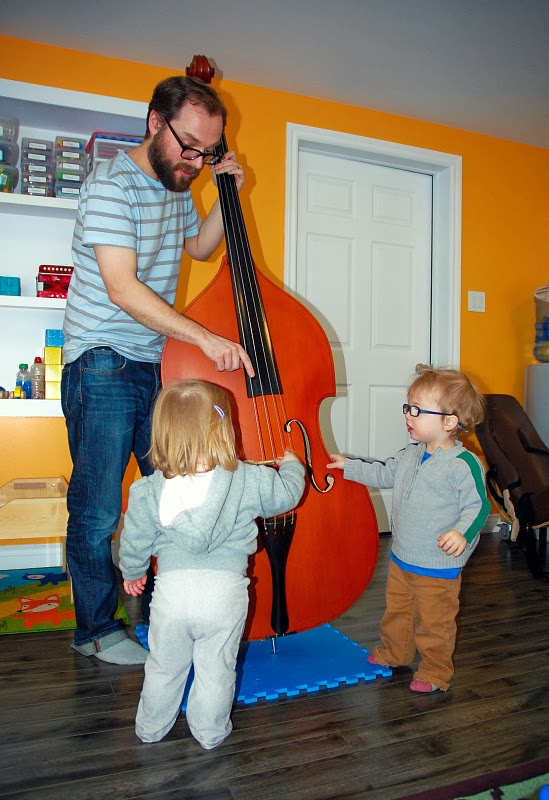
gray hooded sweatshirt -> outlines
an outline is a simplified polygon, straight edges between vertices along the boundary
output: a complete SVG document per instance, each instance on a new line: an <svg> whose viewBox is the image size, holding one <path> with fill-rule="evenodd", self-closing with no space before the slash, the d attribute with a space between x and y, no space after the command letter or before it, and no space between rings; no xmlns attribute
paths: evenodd
<svg viewBox="0 0 549 800"><path fill-rule="evenodd" d="M300 462L283 462L278 471L270 467L239 463L236 471L230 472L219 466L215 468L205 501L199 506L179 513L169 525L162 525L159 516L160 499L166 480L160 470L140 479L131 486L128 507L125 515L120 550L120 568L125 580L135 580L146 573L151 556L156 556L158 574L171 570L188 569L223 570L246 575L248 556L257 549L257 517L272 517L295 508L304 491L304 467Z"/></svg>
<svg viewBox="0 0 549 800"><path fill-rule="evenodd" d="M484 473L480 460L458 441L451 450L438 449L425 461L421 463L425 448L425 443L412 443L385 462L367 462L357 459L345 459L344 477L371 487L382 488L393 488L393 495L391 527L393 536L392 551L396 557L407 564L422 568L438 570L463 567L478 543L480 532L490 512L490 504L486 495ZM464 553L457 558L449 557L437 546L437 537L453 529L461 533L468 543Z"/></svg>

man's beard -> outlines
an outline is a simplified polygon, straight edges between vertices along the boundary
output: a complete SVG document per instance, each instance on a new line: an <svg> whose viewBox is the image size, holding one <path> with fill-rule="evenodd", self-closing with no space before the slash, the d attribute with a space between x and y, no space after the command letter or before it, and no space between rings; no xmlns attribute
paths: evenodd
<svg viewBox="0 0 549 800"><path fill-rule="evenodd" d="M182 192L188 190L193 180L200 174L200 170L196 169L186 162L183 162L187 171L191 170L192 174L187 177L177 173L176 169L181 164L171 165L164 156L162 147L159 138L160 131L153 138L148 150L148 156L149 162L158 179L167 190L175 192Z"/></svg>

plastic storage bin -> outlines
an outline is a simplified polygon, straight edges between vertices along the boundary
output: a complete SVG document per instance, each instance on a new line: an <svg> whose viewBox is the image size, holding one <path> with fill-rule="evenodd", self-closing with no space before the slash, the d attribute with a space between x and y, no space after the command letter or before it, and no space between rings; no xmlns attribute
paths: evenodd
<svg viewBox="0 0 549 800"><path fill-rule="evenodd" d="M81 183L76 183L56 180L55 184L54 193L56 197L68 199L78 199L80 191Z"/></svg>
<svg viewBox="0 0 549 800"><path fill-rule="evenodd" d="M6 139L14 142L17 141L19 133L19 120L15 118L0 115L0 139Z"/></svg>
<svg viewBox="0 0 549 800"><path fill-rule="evenodd" d="M108 160L116 156L121 151L131 149L136 146L140 142L126 140L126 141L99 138L95 140L93 151L93 162Z"/></svg>
<svg viewBox="0 0 549 800"><path fill-rule="evenodd" d="M86 145L86 141L87 140L73 137L60 135L56 137L55 146L56 151L62 151L66 150L84 152Z"/></svg>
<svg viewBox="0 0 549 800"><path fill-rule="evenodd" d="M19 178L19 170L15 167L4 164L0 164L0 192L13 192L17 186Z"/></svg>
<svg viewBox="0 0 549 800"><path fill-rule="evenodd" d="M46 152L51 154L53 151L53 141L49 140L45 140L29 137L23 137L21 145L23 151L27 150L39 152Z"/></svg>
<svg viewBox="0 0 549 800"><path fill-rule="evenodd" d="M85 161L79 160L69 160L57 157L55 161L55 170L74 173L79 175L83 178L86 176Z"/></svg>
<svg viewBox="0 0 549 800"><path fill-rule="evenodd" d="M96 163L110 159L114 157L122 150L132 149L143 141L143 137L103 131L95 131L88 142L86 148L86 152L89 157L90 170Z"/></svg>
<svg viewBox="0 0 549 800"><path fill-rule="evenodd" d="M51 173L46 173L42 175L37 175L24 172L22 178L21 189L22 193L29 193L27 189L34 188L43 188L52 191L53 189L53 178Z"/></svg>
<svg viewBox="0 0 549 800"><path fill-rule="evenodd" d="M16 143L6 139L0 139L0 164L4 164L14 166L16 165L19 157L19 147Z"/></svg>
<svg viewBox="0 0 549 800"><path fill-rule="evenodd" d="M26 170L28 165L32 163L37 164L46 164L50 166L53 164L53 156L52 151L40 151L27 148L23 148L21 156L21 168Z"/></svg>
<svg viewBox="0 0 549 800"><path fill-rule="evenodd" d="M51 187L45 186L26 185L22 185L21 190L22 194L37 196L53 196L53 191Z"/></svg>
<svg viewBox="0 0 549 800"><path fill-rule="evenodd" d="M84 167L87 161L87 157L84 151L72 150L56 150L55 155L56 159L60 159L66 162L69 161L76 163Z"/></svg>
<svg viewBox="0 0 549 800"><path fill-rule="evenodd" d="M70 167L77 166L75 165L68 166L65 164L56 166L55 173L55 179L58 181L67 181L74 184L75 183L81 184L86 176L86 172L83 165L76 169Z"/></svg>
<svg viewBox="0 0 549 800"><path fill-rule="evenodd" d="M51 163L36 163L32 161L22 161L22 170L27 173L32 174L41 174L52 173L53 168Z"/></svg>

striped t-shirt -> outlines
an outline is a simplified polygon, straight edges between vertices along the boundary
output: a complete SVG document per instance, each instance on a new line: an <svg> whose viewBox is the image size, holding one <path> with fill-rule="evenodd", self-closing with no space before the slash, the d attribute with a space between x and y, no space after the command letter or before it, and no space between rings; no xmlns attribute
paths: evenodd
<svg viewBox="0 0 549 800"><path fill-rule="evenodd" d="M88 349L99 346L109 346L124 356L137 361L160 362L164 337L142 325L109 300L93 250L93 245L112 245L137 250L137 278L170 304L174 303L184 241L197 235L201 222L189 191L175 194L147 175L122 151L112 160L98 164L82 186L72 245L74 272L70 282L63 330L65 335L64 358L67 363L72 362Z"/></svg>

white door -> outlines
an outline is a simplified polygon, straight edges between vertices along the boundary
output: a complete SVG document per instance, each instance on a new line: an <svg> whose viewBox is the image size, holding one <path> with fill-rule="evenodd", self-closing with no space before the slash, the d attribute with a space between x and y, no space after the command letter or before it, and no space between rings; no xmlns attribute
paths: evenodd
<svg viewBox="0 0 549 800"><path fill-rule="evenodd" d="M348 454L384 459L408 443L401 407L406 398L406 388L417 363L430 363L431 305L432 180L430 175L329 155L302 151L299 155L296 291L320 320L331 342L336 371L337 397L322 408L323 435L328 449ZM381 530L387 530L390 513L390 492L371 492Z"/></svg>

